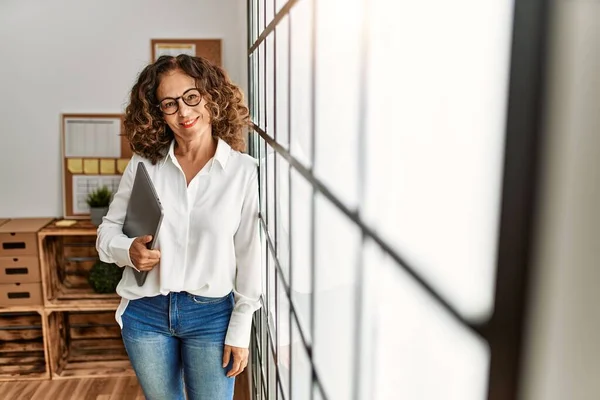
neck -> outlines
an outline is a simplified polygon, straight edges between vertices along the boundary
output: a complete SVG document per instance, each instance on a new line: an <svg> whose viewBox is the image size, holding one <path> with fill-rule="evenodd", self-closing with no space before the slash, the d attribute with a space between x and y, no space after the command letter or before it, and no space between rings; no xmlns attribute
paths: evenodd
<svg viewBox="0 0 600 400"><path fill-rule="evenodd" d="M217 139L212 137L212 133L209 130L193 138L183 138L175 135L176 144L175 145L174 152L176 156L192 161L203 159L207 159L213 156L216 150L217 144Z"/></svg>

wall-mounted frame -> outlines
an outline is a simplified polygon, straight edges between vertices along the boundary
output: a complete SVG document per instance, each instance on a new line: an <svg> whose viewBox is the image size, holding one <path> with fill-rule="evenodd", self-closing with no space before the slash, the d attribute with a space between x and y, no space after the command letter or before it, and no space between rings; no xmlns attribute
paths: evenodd
<svg viewBox="0 0 600 400"><path fill-rule="evenodd" d="M175 56L179 54L185 54L204 57L215 64L221 66L221 39L151 39L151 61L154 62L162 55L170 55Z"/></svg>
<svg viewBox="0 0 600 400"><path fill-rule="evenodd" d="M123 114L61 114L61 140L63 183L63 212L65 218L80 219L89 219L89 209L85 201L89 192L101 186L106 186L114 192L117 188L122 174L132 155L130 147L126 137L122 135L123 129Z"/></svg>

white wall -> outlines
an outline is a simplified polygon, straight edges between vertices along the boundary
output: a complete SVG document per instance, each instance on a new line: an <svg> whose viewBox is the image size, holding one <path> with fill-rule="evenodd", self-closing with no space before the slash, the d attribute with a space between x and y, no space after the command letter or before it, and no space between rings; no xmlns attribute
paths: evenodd
<svg viewBox="0 0 600 400"><path fill-rule="evenodd" d="M600 320L600 161L600 2L584 0L556 1L552 28L552 57L550 62L548 115L545 136L547 143L538 229L538 247L526 345L522 398L529 400L590 400L600 398Z"/></svg>
<svg viewBox="0 0 600 400"><path fill-rule="evenodd" d="M62 185L59 117L61 112L117 113L124 111L129 91L141 69L150 61L150 39L155 38L222 38L222 62L234 81L245 88L247 79L246 19L245 0L114 0L92 1L70 0L1 0L0 8L0 217L62 216Z"/></svg>

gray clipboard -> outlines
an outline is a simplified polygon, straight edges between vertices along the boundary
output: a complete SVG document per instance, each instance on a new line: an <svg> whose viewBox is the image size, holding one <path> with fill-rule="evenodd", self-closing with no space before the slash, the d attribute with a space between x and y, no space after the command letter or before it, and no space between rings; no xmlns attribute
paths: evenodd
<svg viewBox="0 0 600 400"><path fill-rule="evenodd" d="M154 249L157 239L163 216L163 209L159 199L146 168L143 162L138 162L135 178L127 208L126 215L123 226L123 232L127 237L132 238L148 235L152 235L152 241L147 244L148 249ZM133 270L138 286L143 286L147 276L148 272L141 272L134 269Z"/></svg>

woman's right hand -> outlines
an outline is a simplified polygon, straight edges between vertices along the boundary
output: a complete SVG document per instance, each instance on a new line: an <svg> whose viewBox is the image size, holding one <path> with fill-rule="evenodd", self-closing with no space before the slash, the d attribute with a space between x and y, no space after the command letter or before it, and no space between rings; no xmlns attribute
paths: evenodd
<svg viewBox="0 0 600 400"><path fill-rule="evenodd" d="M133 263L135 268L140 271L150 271L157 265L160 260L160 250L148 250L146 245L152 241L152 235L146 235L134 239L129 249L130 258Z"/></svg>

